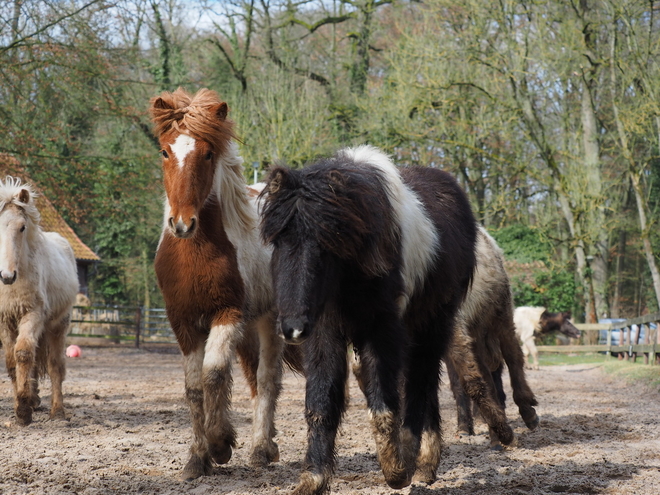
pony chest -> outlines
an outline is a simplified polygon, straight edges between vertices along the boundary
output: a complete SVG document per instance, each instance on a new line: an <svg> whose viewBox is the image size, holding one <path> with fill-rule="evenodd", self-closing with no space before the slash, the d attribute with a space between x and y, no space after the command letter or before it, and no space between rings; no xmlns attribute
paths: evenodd
<svg viewBox="0 0 660 495"><path fill-rule="evenodd" d="M202 306L217 305L242 306L244 295L243 283L238 266L235 249L208 243L195 243L188 240L165 238L158 250L155 261L155 269L159 284L166 300L172 303Z"/></svg>

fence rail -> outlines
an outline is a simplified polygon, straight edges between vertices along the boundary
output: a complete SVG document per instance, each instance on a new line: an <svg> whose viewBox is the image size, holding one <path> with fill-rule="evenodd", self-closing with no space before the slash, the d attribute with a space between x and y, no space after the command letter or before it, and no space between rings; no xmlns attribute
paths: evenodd
<svg viewBox="0 0 660 495"><path fill-rule="evenodd" d="M176 339L170 326L164 309L158 308L124 307L74 306L68 337L75 339L90 339L86 342L93 343L95 338L97 343L133 343L137 348L143 343L165 344L176 343Z"/></svg>
<svg viewBox="0 0 660 495"><path fill-rule="evenodd" d="M98 339L98 343L106 342L117 343L132 343L137 347L144 343L161 344L177 343L164 309L160 308L120 307L88 307L74 306L68 338ZM598 332L597 344L572 343L568 345L537 345L538 352L574 353L601 352L624 359L636 360L638 356L643 356L646 364L660 364L660 312L615 323L601 324L575 324L584 333L578 342L589 342L594 339L585 339L585 334Z"/></svg>
<svg viewBox="0 0 660 495"><path fill-rule="evenodd" d="M585 334L589 335L594 332L598 332L597 344L545 345L537 346L539 352L569 353L590 352L603 352L611 356L617 356L622 359L635 361L638 356L643 356L645 364L660 364L660 312L625 320L620 322L596 324L576 324L575 326L582 331L583 335L580 340L590 342L594 339L585 339Z"/></svg>

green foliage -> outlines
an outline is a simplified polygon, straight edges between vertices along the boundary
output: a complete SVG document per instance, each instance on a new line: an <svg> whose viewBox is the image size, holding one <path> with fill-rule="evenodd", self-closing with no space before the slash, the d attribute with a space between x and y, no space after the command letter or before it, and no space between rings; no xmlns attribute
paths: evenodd
<svg viewBox="0 0 660 495"><path fill-rule="evenodd" d="M502 227L491 232L509 260L532 266L525 278L512 276L516 302L569 310L582 298L573 281L589 278L588 267L575 279L574 252L584 243L584 253L613 253L606 235L616 228L627 233L623 281L595 277L597 295L620 286L620 300L637 312L649 307L650 279L641 247L635 198L629 194L628 168L633 162L648 200L648 231L657 254L660 240L656 226L660 212L660 162L658 158L658 64L641 62L659 58L660 18L650 15L653 5L636 0L580 4L577 9L565 2L517 2L430 0L426 2L258 2L200 3L172 2L70 2L6 2L0 5L0 18L13 19L15 5L21 5L18 20L0 28L0 151L15 155L83 240L104 258L90 284L96 302L134 305L159 300L152 264L162 221L161 174L146 109L150 98L162 89L210 87L229 103L250 183L256 161L261 172L279 161L295 167L347 145L369 143L384 148L401 166L418 165L443 168L459 179L483 225ZM597 167L585 167L583 106L586 84L591 92L602 152ZM630 162L623 156L611 110L616 99L633 156ZM588 50L599 64L585 62L585 36L595 42ZM539 269L538 264L566 266L562 271ZM191 20L207 14L215 21L196 24Z"/></svg>
<svg viewBox="0 0 660 495"><path fill-rule="evenodd" d="M523 263L529 263L535 261L547 262L550 258L552 253L552 245L540 236L538 230L531 228L526 225L518 223L506 226L499 229L490 231L491 234L503 251L507 259L511 259Z"/></svg>
<svg viewBox="0 0 660 495"><path fill-rule="evenodd" d="M557 271L539 270L534 273L534 279L533 283L528 283L519 277L515 277L512 281L512 288L514 299L515 306L543 306L547 308L551 311L564 311L569 310L573 311L576 299L576 286L573 273L567 270Z"/></svg>

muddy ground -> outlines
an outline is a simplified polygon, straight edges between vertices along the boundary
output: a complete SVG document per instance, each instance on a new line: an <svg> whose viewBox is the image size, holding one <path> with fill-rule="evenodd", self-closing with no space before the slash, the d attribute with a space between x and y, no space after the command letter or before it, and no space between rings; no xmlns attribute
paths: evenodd
<svg viewBox="0 0 660 495"><path fill-rule="evenodd" d="M4 367L0 366L0 493L5 494L228 494L287 494L296 483L307 440L303 415L304 378L287 373L277 415L281 461L261 470L248 467L251 412L249 393L240 373L236 374L233 415L238 429L239 446L229 464L215 469L214 475L185 484L176 478L186 459L191 435L187 407L184 402L181 357L176 350L145 351L126 348L83 348L82 358L68 358L68 375L64 389L68 420L49 421L47 408L37 411L32 426L18 427L13 416L11 386ZM613 380L596 365L550 366L527 374L540 403L541 428L533 433L527 430L509 401L508 416L517 436L517 446L496 454L488 449L484 426L479 423L478 434L469 444L456 438L455 408L447 385L440 391L446 447L436 483L430 486L414 485L398 492L387 487L378 467L366 415L365 402L352 378L351 401L337 444L338 464L331 492L337 494L395 494L418 495L447 494L548 494L555 493L658 494L660 489L660 394ZM41 385L43 405L49 406L50 394L48 381Z"/></svg>

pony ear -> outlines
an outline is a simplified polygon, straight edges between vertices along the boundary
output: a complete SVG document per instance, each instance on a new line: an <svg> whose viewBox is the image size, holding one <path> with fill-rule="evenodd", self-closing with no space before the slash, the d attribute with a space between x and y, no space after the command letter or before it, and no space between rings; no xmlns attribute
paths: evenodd
<svg viewBox="0 0 660 495"><path fill-rule="evenodd" d="M229 110L228 106L226 102L221 102L221 103L215 106L212 110L213 114L214 112L218 118L222 121L226 120Z"/></svg>
<svg viewBox="0 0 660 495"><path fill-rule="evenodd" d="M16 196L19 202L23 203L24 204L28 204L30 200L30 193L28 189L22 188L17 194Z"/></svg>
<svg viewBox="0 0 660 495"><path fill-rule="evenodd" d="M152 99L151 103L151 107L155 109L174 109L174 107L171 102L167 102L164 98L159 96Z"/></svg>
<svg viewBox="0 0 660 495"><path fill-rule="evenodd" d="M573 318L572 317L572 312L570 311L564 311L563 314L564 318L569 319Z"/></svg>
<svg viewBox="0 0 660 495"><path fill-rule="evenodd" d="M270 195L274 195L278 193L282 187L290 186L292 182L291 177L291 171L287 168L279 166L272 169L266 182L266 189Z"/></svg>

